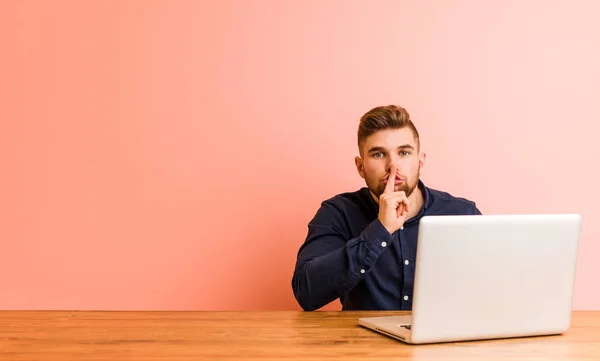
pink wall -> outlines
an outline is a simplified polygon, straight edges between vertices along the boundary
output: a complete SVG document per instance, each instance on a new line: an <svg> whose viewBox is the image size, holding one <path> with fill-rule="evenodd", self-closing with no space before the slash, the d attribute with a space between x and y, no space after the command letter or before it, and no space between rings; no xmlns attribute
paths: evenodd
<svg viewBox="0 0 600 361"><path fill-rule="evenodd" d="M576 309L600 309L599 266L600 215L597 204L600 73L599 23L600 2L588 1L296 1L1 1L0 5L0 241L0 309L297 309L290 284L297 249L305 237L306 225L324 198L363 186L353 164L357 120L371 106L394 103L407 107L419 128L428 157L424 178L428 185L476 200L483 213L581 212L583 224L575 301Z"/></svg>

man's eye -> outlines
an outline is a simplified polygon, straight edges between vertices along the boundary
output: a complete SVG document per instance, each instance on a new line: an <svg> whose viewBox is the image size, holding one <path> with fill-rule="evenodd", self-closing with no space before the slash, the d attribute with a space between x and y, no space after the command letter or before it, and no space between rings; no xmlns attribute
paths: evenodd
<svg viewBox="0 0 600 361"><path fill-rule="evenodd" d="M372 155L377 158L384 156L383 155L383 153L381 152L377 152Z"/></svg>
<svg viewBox="0 0 600 361"><path fill-rule="evenodd" d="M401 151L401 152L400 154L404 156L406 156L410 155L410 152L406 151Z"/></svg>

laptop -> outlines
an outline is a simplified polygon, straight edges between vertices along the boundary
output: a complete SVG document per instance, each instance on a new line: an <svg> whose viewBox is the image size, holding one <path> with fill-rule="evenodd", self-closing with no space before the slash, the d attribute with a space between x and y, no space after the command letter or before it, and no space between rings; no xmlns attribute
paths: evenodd
<svg viewBox="0 0 600 361"><path fill-rule="evenodd" d="M360 325L410 344L449 342L562 334L570 327L572 302L581 220L580 214L534 214L530 215L482 215L426 216L420 220L419 227L412 310L412 315L368 317L359 318Z"/></svg>

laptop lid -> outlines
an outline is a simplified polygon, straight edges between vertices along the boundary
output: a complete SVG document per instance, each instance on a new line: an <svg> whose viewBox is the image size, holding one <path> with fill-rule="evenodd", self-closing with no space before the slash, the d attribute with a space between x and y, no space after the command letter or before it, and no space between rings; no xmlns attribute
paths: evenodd
<svg viewBox="0 0 600 361"><path fill-rule="evenodd" d="M551 215L484 215L462 216L427 216L420 219L416 262L411 337L412 343L452 341L553 334L565 332L570 324L572 301L581 219L579 214L555 214Z"/></svg>

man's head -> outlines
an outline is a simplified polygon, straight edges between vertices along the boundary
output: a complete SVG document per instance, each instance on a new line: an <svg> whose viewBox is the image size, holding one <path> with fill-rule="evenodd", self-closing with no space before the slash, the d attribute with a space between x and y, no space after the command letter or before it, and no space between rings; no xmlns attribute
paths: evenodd
<svg viewBox="0 0 600 361"><path fill-rule="evenodd" d="M410 115L404 108L392 105L373 108L361 117L358 129L358 139L359 155L355 160L358 172L364 178L369 189L377 200L384 190L392 164L396 165L396 182L395 191L404 191L409 197L417 186L426 155L420 152L420 144L418 131L410 119Z"/></svg>

